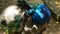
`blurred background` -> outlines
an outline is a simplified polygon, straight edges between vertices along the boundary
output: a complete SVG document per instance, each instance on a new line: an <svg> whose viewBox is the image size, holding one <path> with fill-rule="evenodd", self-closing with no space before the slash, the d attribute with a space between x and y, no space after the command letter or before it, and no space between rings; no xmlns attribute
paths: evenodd
<svg viewBox="0 0 60 34"><path fill-rule="evenodd" d="M51 14L52 14L49 26L50 27L46 29L45 34L60 34L60 0L28 0L27 3L30 3L35 5L35 6L41 3L42 3L46 4L49 9L51 10ZM10 5L14 5L17 4L17 0L0 0L0 15L6 7Z"/></svg>

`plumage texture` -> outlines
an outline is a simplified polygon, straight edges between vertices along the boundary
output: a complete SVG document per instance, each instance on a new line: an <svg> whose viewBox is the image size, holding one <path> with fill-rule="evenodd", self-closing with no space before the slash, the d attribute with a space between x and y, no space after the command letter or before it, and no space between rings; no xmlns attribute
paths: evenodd
<svg viewBox="0 0 60 34"><path fill-rule="evenodd" d="M38 7L37 5L35 12L32 17L33 22L36 24L43 25L41 24L49 23L50 18L51 14L49 9L48 9L46 5L42 4L41 3Z"/></svg>

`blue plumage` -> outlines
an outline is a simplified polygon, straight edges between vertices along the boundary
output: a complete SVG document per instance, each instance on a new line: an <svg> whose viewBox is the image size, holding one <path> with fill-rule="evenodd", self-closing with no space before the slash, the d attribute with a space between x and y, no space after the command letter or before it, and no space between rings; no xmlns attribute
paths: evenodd
<svg viewBox="0 0 60 34"><path fill-rule="evenodd" d="M46 5L42 4L41 3L38 7L37 5L35 12L32 17L33 22L36 24L43 25L41 24L49 23L50 18L51 14L49 9L48 9Z"/></svg>

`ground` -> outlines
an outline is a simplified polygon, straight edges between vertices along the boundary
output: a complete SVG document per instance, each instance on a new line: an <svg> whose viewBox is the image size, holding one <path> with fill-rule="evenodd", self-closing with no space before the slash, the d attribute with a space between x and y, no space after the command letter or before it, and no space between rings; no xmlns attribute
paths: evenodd
<svg viewBox="0 0 60 34"><path fill-rule="evenodd" d="M58 22L54 19L56 18L51 18L50 23L48 28L46 29L45 34L60 34L60 23L55 23Z"/></svg>
<svg viewBox="0 0 60 34"><path fill-rule="evenodd" d="M57 20L55 20L55 18L52 17L50 21L49 27L46 30L44 34L60 34L60 23L56 23L57 22ZM4 0L0 0L0 2L1 4L0 4L0 14L6 6L7 7L8 5L14 4L14 3L11 3L9 1L12 1L12 0L9 0L9 1L7 0L5 2ZM15 2L15 3L17 3ZM34 0L35 1L35 0Z"/></svg>

